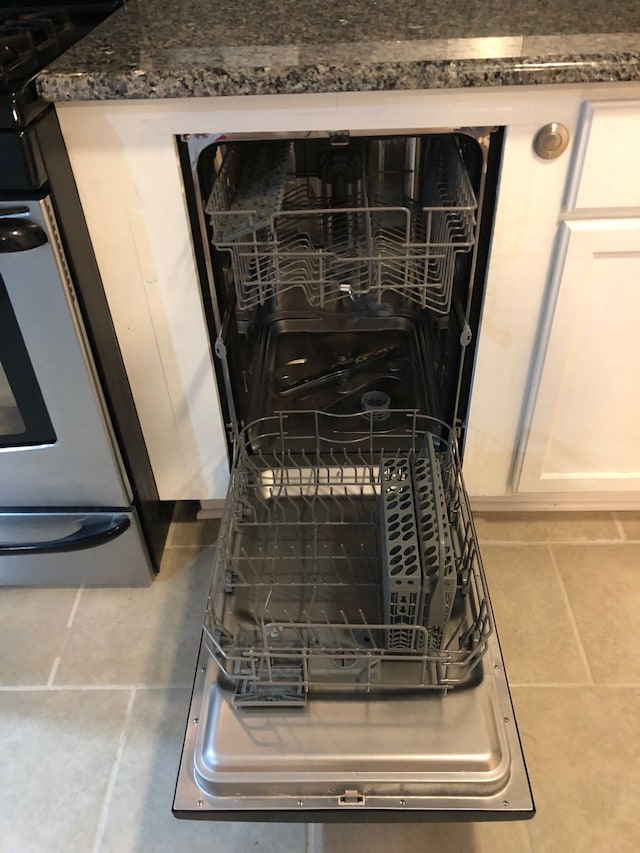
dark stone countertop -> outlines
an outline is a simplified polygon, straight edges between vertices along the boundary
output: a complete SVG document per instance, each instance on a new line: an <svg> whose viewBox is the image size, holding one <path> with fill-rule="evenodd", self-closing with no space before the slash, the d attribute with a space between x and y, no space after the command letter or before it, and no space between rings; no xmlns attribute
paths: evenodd
<svg viewBox="0 0 640 853"><path fill-rule="evenodd" d="M328 92L423 89L625 81L640 81L640 0L470 0L403 0L322 0L131 0L122 8L42 72L37 84L42 96L53 101Z"/></svg>

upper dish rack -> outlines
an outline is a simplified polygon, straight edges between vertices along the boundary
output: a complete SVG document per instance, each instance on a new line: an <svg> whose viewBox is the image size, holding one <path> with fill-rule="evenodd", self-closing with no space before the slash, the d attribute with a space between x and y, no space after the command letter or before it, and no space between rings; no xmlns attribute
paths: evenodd
<svg viewBox="0 0 640 853"><path fill-rule="evenodd" d="M383 420L368 412L348 416L311 412L283 413L254 422L245 429L238 440L226 511L218 541L204 628L205 645L220 667L222 678L234 687L237 705L303 705L309 689L364 691L443 689L471 683L493 625L480 558L452 432L443 423L410 411L389 411Z"/></svg>
<svg viewBox="0 0 640 853"><path fill-rule="evenodd" d="M299 288L311 306L322 308L345 296L365 296L374 304L383 305L385 293L396 293L402 298L443 315L449 312L457 255L474 247L477 203L455 136L445 135L423 139L424 178L418 179L419 169L404 156L393 160L380 153L387 141L335 149L321 145L307 162L297 164L294 143L273 141L227 145L206 208L210 218L213 246L230 253L238 305L243 311L261 305L287 291Z"/></svg>

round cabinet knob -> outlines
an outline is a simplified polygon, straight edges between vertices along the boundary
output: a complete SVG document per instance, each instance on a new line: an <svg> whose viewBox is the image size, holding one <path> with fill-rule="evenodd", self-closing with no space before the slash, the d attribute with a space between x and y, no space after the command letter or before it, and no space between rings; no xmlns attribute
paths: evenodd
<svg viewBox="0 0 640 853"><path fill-rule="evenodd" d="M537 133L534 139L533 147L535 152L540 158L548 160L557 158L565 151L569 143L570 136L567 128L561 124L554 121L543 126Z"/></svg>

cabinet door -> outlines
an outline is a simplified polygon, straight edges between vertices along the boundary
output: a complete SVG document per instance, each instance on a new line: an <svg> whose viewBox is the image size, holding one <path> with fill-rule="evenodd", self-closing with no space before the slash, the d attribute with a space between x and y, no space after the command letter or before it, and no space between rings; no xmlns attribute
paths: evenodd
<svg viewBox="0 0 640 853"><path fill-rule="evenodd" d="M630 156L640 132L640 101L636 99L621 101L587 102L584 107L579 137L577 141L573 176L569 188L567 208L585 209L606 208L638 208L640 204L640 170Z"/></svg>
<svg viewBox="0 0 640 853"><path fill-rule="evenodd" d="M640 489L640 233L640 219L613 219L566 222L562 225L560 263L550 298L546 327L541 334L540 355L532 384L532 398L522 443L521 470L516 490L520 492L620 492Z"/></svg>

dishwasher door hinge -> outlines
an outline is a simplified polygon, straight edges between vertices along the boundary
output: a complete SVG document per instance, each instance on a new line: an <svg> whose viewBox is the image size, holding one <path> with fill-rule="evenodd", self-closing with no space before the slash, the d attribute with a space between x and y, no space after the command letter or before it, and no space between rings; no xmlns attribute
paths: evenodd
<svg viewBox="0 0 640 853"><path fill-rule="evenodd" d="M469 323L460 303L457 299L453 299L453 307L460 330L460 336L459 341L462 348L468 347L472 339L472 331Z"/></svg>
<svg viewBox="0 0 640 853"><path fill-rule="evenodd" d="M217 336L214 345L214 351L216 356L222 361L226 361L227 354L227 350L226 345L224 341L224 330L221 330Z"/></svg>
<svg viewBox="0 0 640 853"><path fill-rule="evenodd" d="M338 804L342 806L363 806L366 802L366 796L358 791L349 789L344 792L343 794L338 797Z"/></svg>

